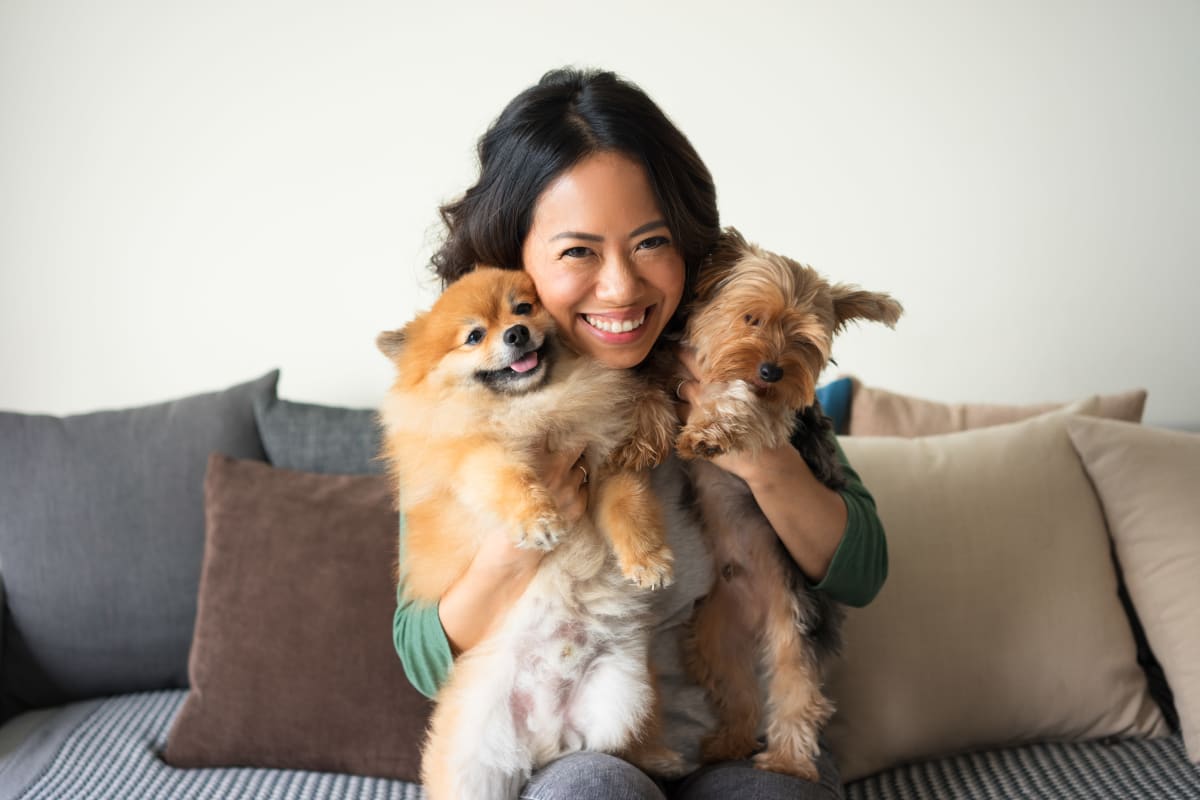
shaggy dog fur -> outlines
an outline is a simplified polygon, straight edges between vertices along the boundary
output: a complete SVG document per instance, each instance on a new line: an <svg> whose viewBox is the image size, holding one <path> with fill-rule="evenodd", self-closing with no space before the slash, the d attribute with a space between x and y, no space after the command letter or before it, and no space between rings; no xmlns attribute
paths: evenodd
<svg viewBox="0 0 1200 800"><path fill-rule="evenodd" d="M687 462L717 571L713 590L697 607L687 645L687 661L692 674L707 690L718 712L720 727L703 742L705 761L744 759L759 749L758 734L765 715L767 746L753 757L758 767L815 781L819 731L832 715L834 706L823 691L822 662L838 645L839 606L815 590L785 549L743 481L706 460L724 452L757 452L794 441L819 480L835 490L845 485L829 424L814 400L817 381L830 356L833 337L850 320L873 320L893 326L903 311L888 295L831 284L810 268L746 242L735 229L726 229L703 271L683 340L695 350L708 385L678 437L677 450Z"/></svg>
<svg viewBox="0 0 1200 800"><path fill-rule="evenodd" d="M555 339L553 325L525 272L481 267L450 285L431 309L400 330L382 333L376 343L394 362L398 374L382 408L384 449L408 528L400 569L407 598L434 604L464 572L488 534L503 528L518 546L547 551L531 583L499 628L458 658L446 685L438 694L422 758L422 779L430 800L514 799L533 770L566 753L584 749L622 754L652 770L668 774L679 769L681 758L657 744L656 694L648 664L648 591L671 582L673 558L665 542L661 511L644 468L665 456L678 423L669 398L627 370L607 369L568 350ZM552 451L583 450L590 491L588 515L568 526L532 467L531 452L544 444Z"/></svg>

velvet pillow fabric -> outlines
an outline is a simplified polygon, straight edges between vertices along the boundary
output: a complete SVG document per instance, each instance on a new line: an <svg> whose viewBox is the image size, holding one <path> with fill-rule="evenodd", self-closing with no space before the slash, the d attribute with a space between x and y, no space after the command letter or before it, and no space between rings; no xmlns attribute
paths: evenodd
<svg viewBox="0 0 1200 800"><path fill-rule="evenodd" d="M179 767L250 766L330 771L419 781L419 749L431 703L408 683L390 637L395 598L393 578L398 520L386 477L373 475L318 475L213 455L205 484L207 534L190 668L192 688L169 733L164 759Z"/></svg>
<svg viewBox="0 0 1200 800"><path fill-rule="evenodd" d="M1118 580L1102 510L1067 433L1068 414L1057 413L1019 423L925 438L845 437L841 442L847 456L872 492L888 536L889 578L877 598L867 608L847 610L844 654L831 670L828 684L839 709L826 732L845 779L850 781L902 763L974 749L994 748L1033 741L1164 734L1168 729L1137 662L1134 636L1118 595Z"/></svg>
<svg viewBox="0 0 1200 800"><path fill-rule="evenodd" d="M264 457L253 414L254 403L275 396L278 371L226 390L143 407L60 417L0 412L0 553L7 607L3 622L3 656L0 662L0 719L28 709L105 695L185 686L204 539L203 482L208 455L215 449L248 459Z"/></svg>

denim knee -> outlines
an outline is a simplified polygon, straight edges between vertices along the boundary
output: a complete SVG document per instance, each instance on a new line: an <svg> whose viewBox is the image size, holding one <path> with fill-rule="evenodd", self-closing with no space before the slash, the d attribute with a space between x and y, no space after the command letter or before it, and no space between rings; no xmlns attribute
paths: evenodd
<svg viewBox="0 0 1200 800"><path fill-rule="evenodd" d="M523 800L666 800L656 782L636 767L617 757L603 753L581 752L567 755L552 762L533 774L520 795Z"/></svg>

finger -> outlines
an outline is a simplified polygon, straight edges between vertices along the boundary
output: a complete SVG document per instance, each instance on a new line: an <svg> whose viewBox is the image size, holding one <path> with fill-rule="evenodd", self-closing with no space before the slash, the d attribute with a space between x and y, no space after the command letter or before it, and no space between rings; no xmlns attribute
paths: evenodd
<svg viewBox="0 0 1200 800"><path fill-rule="evenodd" d="M674 392L676 400L691 405L698 390L698 381L691 379L683 378L677 380Z"/></svg>

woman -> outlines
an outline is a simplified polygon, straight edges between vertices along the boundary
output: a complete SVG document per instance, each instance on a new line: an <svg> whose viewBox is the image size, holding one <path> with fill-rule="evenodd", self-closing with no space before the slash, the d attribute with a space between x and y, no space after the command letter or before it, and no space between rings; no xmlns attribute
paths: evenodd
<svg viewBox="0 0 1200 800"><path fill-rule="evenodd" d="M663 334L678 331L701 262L720 234L715 192L709 172L689 142L640 89L610 73L558 69L516 97L479 141L480 177L462 198L441 209L448 236L432 263L445 284L482 263L527 271L568 345L612 368L636 368ZM751 458L727 453L713 462L745 480L792 558L818 589L844 604L862 606L873 598L886 578L886 544L872 499L842 455L849 486L839 494L818 482L796 450L786 446ZM471 649L499 625L532 578L542 553L515 548L503 531L495 531L464 574L433 607L399 602L394 625L395 646L415 687L433 697L456 655ZM754 769L749 762L710 765L678 781L659 783L618 757L580 752L557 760L532 776L522 798L619 798L838 797L842 790L830 756L822 754L820 784ZM668 533L675 556L675 583L657 598L654 655L665 701L667 736L673 746L695 759L700 738L713 722L701 689L689 682L678 660L678 638L695 601L708 591L713 569L699 530L682 523ZM566 518L579 519L588 507L586 473L577 467L578 452L542 452L539 461L540 475ZM694 377L678 387L680 419L685 421L704 379L687 353L680 354ZM656 480L679 467L673 459L658 469Z"/></svg>

